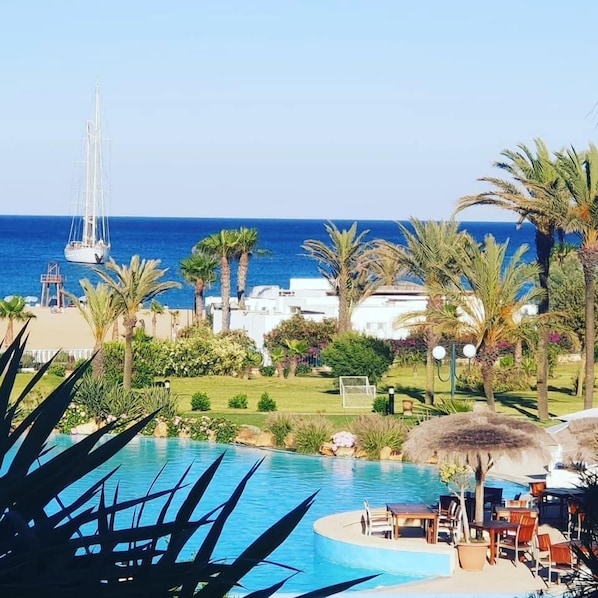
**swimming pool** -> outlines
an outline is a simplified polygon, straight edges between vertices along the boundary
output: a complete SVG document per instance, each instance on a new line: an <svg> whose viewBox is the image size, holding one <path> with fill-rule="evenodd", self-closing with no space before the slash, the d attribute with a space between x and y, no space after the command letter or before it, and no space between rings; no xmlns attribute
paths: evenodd
<svg viewBox="0 0 598 598"><path fill-rule="evenodd" d="M439 480L436 468L390 461L380 462L298 455L290 453L175 439L158 439L137 437L111 461L96 471L93 480L108 472L116 464L120 465L112 486L119 482L119 498L125 499L143 495L161 468L166 464L157 488L167 488L174 485L188 466L192 466L191 482L195 480L215 458L225 452L225 458L208 491L200 503L197 512L204 513L222 503L256 461L265 459L249 483L237 508L229 520L218 545L216 556L223 559L235 556L260 534L297 504L315 491L319 491L313 506L286 542L272 554L271 560L299 568L302 572L288 581L283 588L285 593L298 593L373 573L315 559L313 522L329 514L362 509L364 497L374 504L415 500L432 503L447 489ZM287 576L288 572L272 565L260 565L244 579L247 592L259 589ZM382 573L379 577L354 589L363 589L407 583L420 578ZM508 498L521 491L521 486L491 479L486 485L499 485L504 488L504 496ZM76 437L56 434L49 443L61 449L76 441ZM203 537L198 533L196 544L192 539L182 557L192 558ZM81 487L78 483L62 496L67 499ZM146 510L148 518L154 518L159 506Z"/></svg>

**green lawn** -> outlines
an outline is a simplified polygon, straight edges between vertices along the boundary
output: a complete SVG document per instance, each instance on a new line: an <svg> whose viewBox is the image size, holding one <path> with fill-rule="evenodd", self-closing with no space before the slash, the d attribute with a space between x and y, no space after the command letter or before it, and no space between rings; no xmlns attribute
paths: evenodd
<svg viewBox="0 0 598 598"><path fill-rule="evenodd" d="M335 381L332 377L320 374L281 380L275 377L260 377L247 380L225 376L210 376L198 378L170 378L172 391L180 398L180 408L182 412L190 414L191 395L199 391L205 392L211 400L211 411L207 413L213 417L222 416L239 423L245 423L263 427L267 414L257 412L257 403L263 393L267 392L276 402L279 411L301 414L323 414L340 427L349 419L361 413L369 412L369 409L343 409L340 395L335 387ZM577 366L570 364L558 366L554 375L549 381L549 408L552 416L583 409L583 398L575 397L572 389ZM396 388L395 411L400 414L402 407L401 400L408 397L422 402L425 374L423 365L416 368L394 368L378 385L378 393L386 395L388 386L392 385ZM497 410L536 419L536 390L528 390L496 395ZM62 379L47 374L37 387L42 396L46 396ZM228 407L228 400L239 392L248 396L248 410L233 409ZM436 396L449 396L450 384L436 379ZM17 376L16 392L21 391L33 375L24 373ZM484 403L484 397L457 392L455 396L471 398ZM443 378L448 373L443 371Z"/></svg>

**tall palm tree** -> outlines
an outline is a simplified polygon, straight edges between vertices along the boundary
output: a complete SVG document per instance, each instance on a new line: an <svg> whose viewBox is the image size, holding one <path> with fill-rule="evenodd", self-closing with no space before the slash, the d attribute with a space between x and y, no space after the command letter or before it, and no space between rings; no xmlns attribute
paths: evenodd
<svg viewBox="0 0 598 598"><path fill-rule="evenodd" d="M214 257L201 252L192 254L190 257L181 259L180 266L181 273L186 282L194 285L194 319L201 320L205 319L205 307L204 292L217 279L216 270L218 267L218 262Z"/></svg>
<svg viewBox="0 0 598 598"><path fill-rule="evenodd" d="M351 330L351 314L355 306L366 297L373 290L375 282L368 272L366 256L372 247L371 243L364 241L368 231L357 234L357 221L348 229L339 230L333 223L326 224L325 228L330 240L330 244L317 240L306 240L301 247L307 251L308 256L316 260L319 264L319 271L330 284L339 300L339 308L338 331L342 333Z"/></svg>
<svg viewBox="0 0 598 598"><path fill-rule="evenodd" d="M0 300L0 319L7 319L7 327L6 332L2 346L8 346L13 342L14 336L14 325L15 321L21 321L25 322L32 318L37 317L31 312L25 309L27 305L24 297L20 296L13 296L8 299Z"/></svg>
<svg viewBox="0 0 598 598"><path fill-rule="evenodd" d="M119 266L112 258L105 265L106 270L94 268L97 274L106 284L114 294L117 307L123 315L123 321L125 345L123 387L127 390L131 389L133 362L132 340L137 319L137 315L143 303L152 299L164 291L174 288L180 288L180 283L173 281L161 281L168 269L159 269L160 260L141 260L139 255L133 255L129 265L124 264ZM115 278L110 277L110 273L114 274Z"/></svg>
<svg viewBox="0 0 598 598"><path fill-rule="evenodd" d="M496 162L494 166L511 176L510 180L494 177L483 177L477 180L490 184L492 189L479 194L462 197L458 200L456 212L478 205L490 205L513 212L519 216L519 222L528 221L535 227L536 260L539 266L539 285L546 292L539 301L538 314L547 314L550 309L548 286L551 254L555 243L555 236L562 229L567 209L568 201L563 180L545 143L540 139L535 139L535 151L523 144L517 146L517 151L505 150L500 153L504 160ZM545 420L549 418L548 397L548 330L542 332L538 338L537 374L538 410L538 419Z"/></svg>
<svg viewBox="0 0 598 598"><path fill-rule="evenodd" d="M152 315L152 337L156 338L157 330L157 316L163 314L165 310L164 306L157 300L153 299L150 304L149 310Z"/></svg>
<svg viewBox="0 0 598 598"><path fill-rule="evenodd" d="M120 313L115 294L107 284L100 282L95 286L87 279L81 279L80 283L85 297L85 303L71 293L66 293L69 298L78 309L89 326L94 338L94 348L95 358L92 364L92 369L94 376L99 377L104 374L104 363L103 344L107 333L118 317Z"/></svg>
<svg viewBox="0 0 598 598"><path fill-rule="evenodd" d="M220 264L220 275L222 307L222 323L221 332L227 332L230 327L230 304L231 282L231 271L230 262L236 254L237 250L237 233L233 230L222 229L219 233L215 233L198 242L194 249L194 253L203 253L218 260Z"/></svg>
<svg viewBox="0 0 598 598"><path fill-rule="evenodd" d="M484 391L489 408L494 412L495 406L493 386L493 367L499 355L499 344L503 341L510 341L521 336L525 327L532 331L545 316L520 317L524 306L536 301L544 295L544 290L532 284L539 271L538 264L524 262L523 257L528 249L527 245L521 245L507 262L506 257L508 242L499 245L492 235L487 235L484 244L471 243L468 249L468 258L463 261L463 279L447 295L447 305L436 316L445 329L449 327L466 337L474 339L476 346L476 359L480 364Z"/></svg>
<svg viewBox="0 0 598 598"><path fill-rule="evenodd" d="M598 264L598 148L590 143L589 150L580 154L572 147L566 151L557 154L557 167L564 181L572 202L566 221L566 231L576 233L580 240L579 257L583 269L585 288L585 371L584 408L589 410L593 405L594 379L594 357L595 335L594 318L595 312L594 303L596 280L596 268Z"/></svg>
<svg viewBox="0 0 598 598"><path fill-rule="evenodd" d="M404 245L396 245L384 240L376 242L379 253L392 255L396 271L416 280L425 287L428 294L426 319L421 326L426 344L427 350L425 404L433 404L434 397L435 363L432 353L433 348L438 344L441 338L441 331L434 319L434 313L443 305L445 291L453 285L460 272L463 253L467 241L466 234L459 231L459 224L454 220L437 222L433 221L422 222L416 218L411 218L408 226L399 223L400 232L404 238ZM413 314L408 314L406 320L413 320Z"/></svg>
<svg viewBox="0 0 598 598"><path fill-rule="evenodd" d="M265 251L256 249L258 241L258 230L254 228L241 227L236 231L237 237L236 245L237 245L235 258L238 259L237 282L237 296L239 309L245 309L246 291L246 284L250 258L255 254L264 254Z"/></svg>

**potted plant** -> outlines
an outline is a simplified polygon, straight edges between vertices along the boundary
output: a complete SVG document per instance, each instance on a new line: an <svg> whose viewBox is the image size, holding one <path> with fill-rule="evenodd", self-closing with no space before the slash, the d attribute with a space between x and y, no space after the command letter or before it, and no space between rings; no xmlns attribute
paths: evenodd
<svg viewBox="0 0 598 598"><path fill-rule="evenodd" d="M456 543L460 566L467 571L481 571L485 565L487 551L489 544L483 537L471 538L465 499L465 490L472 485L472 473L469 466L457 463L451 463L445 462L439 466L439 473L441 481L446 484L448 489L459 499L460 507L460 518L458 522L457 534L459 539Z"/></svg>

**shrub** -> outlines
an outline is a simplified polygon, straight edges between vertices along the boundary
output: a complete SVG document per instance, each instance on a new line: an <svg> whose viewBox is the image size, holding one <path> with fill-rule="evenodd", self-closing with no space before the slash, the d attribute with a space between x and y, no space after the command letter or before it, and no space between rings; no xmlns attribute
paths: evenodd
<svg viewBox="0 0 598 598"><path fill-rule="evenodd" d="M454 413L473 411L475 400L470 399L438 397L433 405L418 404L418 408L422 410L429 416L435 416L448 415Z"/></svg>
<svg viewBox="0 0 598 598"><path fill-rule="evenodd" d="M188 426L190 438L197 441L204 441L208 440L209 436L210 426L212 421L208 416L203 416L198 418L194 418L188 422Z"/></svg>
<svg viewBox="0 0 598 598"><path fill-rule="evenodd" d="M304 375L302 376L311 374L312 370L311 366L308 366L310 365L303 363L301 363L297 366L295 374L299 376Z"/></svg>
<svg viewBox="0 0 598 598"><path fill-rule="evenodd" d="M267 429L271 432L274 437L275 441L277 447L285 447L285 441L289 433L293 430L295 419L293 416L287 413L273 413L267 417L266 424Z"/></svg>
<svg viewBox="0 0 598 598"><path fill-rule="evenodd" d="M388 398L383 395L378 395L373 401L373 412L378 413L386 414L388 411Z"/></svg>
<svg viewBox="0 0 598 598"><path fill-rule="evenodd" d="M351 425L351 429L356 437L356 445L365 452L369 459L379 459L380 450L385 447L389 447L393 450L399 452L407 435L408 429L401 419L375 414L364 414L356 418Z"/></svg>
<svg viewBox="0 0 598 598"><path fill-rule="evenodd" d="M58 363L54 363L48 368L47 373L58 377L64 378L66 374L66 370L65 365Z"/></svg>
<svg viewBox="0 0 598 598"><path fill-rule="evenodd" d="M322 444L330 439L332 432L332 423L326 418L320 415L315 416L308 416L299 418L294 427L295 440L298 452L306 454L314 454L318 453Z"/></svg>
<svg viewBox="0 0 598 598"><path fill-rule="evenodd" d="M516 390L530 390L530 379L525 369L518 367L507 367L503 368L493 368L493 385L495 393L501 393ZM476 367L467 372L461 373L456 380L456 389L474 392L483 392L483 384L480 367Z"/></svg>
<svg viewBox="0 0 598 598"><path fill-rule="evenodd" d="M214 433L215 441L219 443L231 443L238 434L239 426L231 421L224 418L216 418L211 421L210 426L210 430Z"/></svg>
<svg viewBox="0 0 598 598"><path fill-rule="evenodd" d="M257 410L260 412L269 412L276 411L277 407L276 401L270 397L268 393L264 392L259 400L257 404Z"/></svg>
<svg viewBox="0 0 598 598"><path fill-rule="evenodd" d="M248 402L247 395L243 393L239 393L229 399L228 404L228 408L241 409L248 409Z"/></svg>
<svg viewBox="0 0 598 598"><path fill-rule="evenodd" d="M192 395L191 402L191 409L194 411L209 411L211 408L210 400L206 393L202 392L197 392Z"/></svg>
<svg viewBox="0 0 598 598"><path fill-rule="evenodd" d="M323 363L331 367L333 377L346 376L368 376L370 382L375 383L388 369L393 361L393 355L390 345L385 341L354 332L348 332L338 337L321 352Z"/></svg>
<svg viewBox="0 0 598 598"><path fill-rule="evenodd" d="M264 366L260 368L260 373L265 377L273 377L276 372L276 370L275 366L270 365L268 366Z"/></svg>
<svg viewBox="0 0 598 598"><path fill-rule="evenodd" d="M154 386L137 391L134 395L141 409L142 413L147 414L160 410L160 416L166 419L177 417L177 412L178 396L167 388Z"/></svg>

